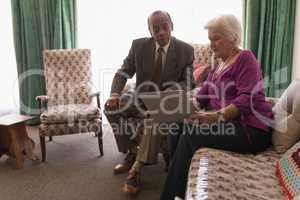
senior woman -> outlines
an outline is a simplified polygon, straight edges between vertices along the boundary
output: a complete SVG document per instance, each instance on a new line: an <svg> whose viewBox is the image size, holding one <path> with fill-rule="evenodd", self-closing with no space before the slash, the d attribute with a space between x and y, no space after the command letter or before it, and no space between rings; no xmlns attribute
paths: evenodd
<svg viewBox="0 0 300 200"><path fill-rule="evenodd" d="M206 147L232 151L240 153L256 153L265 150L270 144L271 133L269 123L272 117L271 106L265 99L263 87L260 67L255 57L251 51L239 49L242 31L241 26L237 18L232 15L222 15L208 22L205 27L208 31L208 37L210 41L212 49L216 57L221 59L222 63L210 72L207 79L196 96L197 101L201 107L211 110L204 112L196 112L192 114L187 121L180 125L180 129L176 132L173 132L168 135L171 141L170 148L172 160L168 175L161 196L161 200L171 200L184 198L189 168L192 157L195 151L202 147Z"/></svg>

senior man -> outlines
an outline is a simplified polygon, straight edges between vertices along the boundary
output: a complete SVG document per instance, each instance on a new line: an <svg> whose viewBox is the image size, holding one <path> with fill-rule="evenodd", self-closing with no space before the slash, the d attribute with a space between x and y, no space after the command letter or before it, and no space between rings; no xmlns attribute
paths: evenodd
<svg viewBox="0 0 300 200"><path fill-rule="evenodd" d="M133 41L127 57L126 57L122 66L114 76L111 88L111 96L107 101L105 107L105 113L113 129L119 151L127 154L122 164L117 165L114 169L114 174L125 173L129 173L124 185L121 190L126 193L137 193L139 189L141 167L145 164L152 164L156 162L157 152L160 134L156 134L151 127L151 123L146 126L144 122L146 108L138 97L141 92L158 91L177 89L190 90L193 86L192 66L194 57L193 49L190 45L171 36L173 28L173 23L169 14L164 11L154 11L148 18L148 28L152 37L137 39ZM128 79L133 77L136 74L136 85L133 91L122 93L125 85ZM138 134L139 131L144 134Z"/></svg>

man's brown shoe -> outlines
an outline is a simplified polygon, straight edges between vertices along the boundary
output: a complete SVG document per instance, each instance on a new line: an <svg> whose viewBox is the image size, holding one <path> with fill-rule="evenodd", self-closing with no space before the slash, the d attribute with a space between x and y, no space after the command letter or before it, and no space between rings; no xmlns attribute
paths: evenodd
<svg viewBox="0 0 300 200"><path fill-rule="evenodd" d="M114 174L119 174L126 173L130 170L136 159L136 154L134 153L132 153L128 152L122 164L119 164L114 167Z"/></svg>
<svg viewBox="0 0 300 200"><path fill-rule="evenodd" d="M122 188L122 192L127 194L134 195L138 193L140 189L140 174L137 172L133 170L132 169L129 173L128 178L127 176L126 181Z"/></svg>
<svg viewBox="0 0 300 200"><path fill-rule="evenodd" d="M119 164L115 166L113 172L114 170L114 174L119 174L126 173L131 169L132 165L131 163L125 162L121 164Z"/></svg>

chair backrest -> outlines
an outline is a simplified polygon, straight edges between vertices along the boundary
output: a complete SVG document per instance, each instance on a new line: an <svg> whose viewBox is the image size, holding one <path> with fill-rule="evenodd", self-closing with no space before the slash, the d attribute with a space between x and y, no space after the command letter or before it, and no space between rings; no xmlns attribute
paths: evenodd
<svg viewBox="0 0 300 200"><path fill-rule="evenodd" d="M207 65L214 65L214 66L220 63L220 60L215 58L213 54L213 53L212 49L211 49L209 44L190 44L193 46L194 50L194 64Z"/></svg>
<svg viewBox="0 0 300 200"><path fill-rule="evenodd" d="M62 50L44 50L43 54L44 64L44 71L46 86L46 94L50 97L49 106L54 105L79 104L90 104L91 102L89 95L91 92L91 53L89 49L64 49Z"/></svg>

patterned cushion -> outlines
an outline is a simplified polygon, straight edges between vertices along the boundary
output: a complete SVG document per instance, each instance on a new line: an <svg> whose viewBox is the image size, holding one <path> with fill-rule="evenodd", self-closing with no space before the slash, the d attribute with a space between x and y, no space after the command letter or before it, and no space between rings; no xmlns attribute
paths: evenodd
<svg viewBox="0 0 300 200"><path fill-rule="evenodd" d="M202 82L205 81L211 69L211 67L209 66L197 64L194 64L193 69L193 73L194 79L198 86L202 84L200 83L204 83Z"/></svg>
<svg viewBox="0 0 300 200"><path fill-rule="evenodd" d="M77 122L81 120L91 120L96 118L100 118L100 109L92 105L82 104L72 104L70 105L65 105L53 106L49 107L49 109L43 113L42 114L40 118L42 123L47 124L62 123Z"/></svg>
<svg viewBox="0 0 300 200"><path fill-rule="evenodd" d="M251 155L239 154L231 152L205 148L200 148L194 155L190 167L186 195L186 199L191 200L196 200L200 199L207 200L214 200L218 199L229 200L278 200L283 198L275 172L276 161L280 158L281 155L270 149L262 153L255 155Z"/></svg>
<svg viewBox="0 0 300 200"><path fill-rule="evenodd" d="M278 162L276 169L276 173L279 179L280 184L284 193L288 198L289 199L293 199L297 196L300 195L300 142L298 142L288 151L286 152Z"/></svg>
<svg viewBox="0 0 300 200"><path fill-rule="evenodd" d="M209 66L213 65L213 66L217 65L220 61L220 60L214 58L213 53L213 52L211 49L209 44L190 44L193 46L194 50L194 63L196 64L205 65L209 65Z"/></svg>
<svg viewBox="0 0 300 200"><path fill-rule="evenodd" d="M300 93L298 92L300 89L300 79L295 79L289 86L281 96L273 108L273 112L275 117L274 120L274 129L272 138L272 142L277 152L284 153L288 149L294 145L300 138Z"/></svg>
<svg viewBox="0 0 300 200"><path fill-rule="evenodd" d="M95 119L90 121L82 120L74 123L54 124L41 124L39 128L39 132L40 136L52 136L63 135L80 133L95 132L97 132L101 130L101 120L99 119Z"/></svg>
<svg viewBox="0 0 300 200"><path fill-rule="evenodd" d="M91 82L90 84L91 76L91 54L89 49L73 49L67 50L45 50L43 55L44 63L44 69L46 85L47 96L51 97L48 105L75 104L89 104L91 100L88 95L91 94Z"/></svg>

